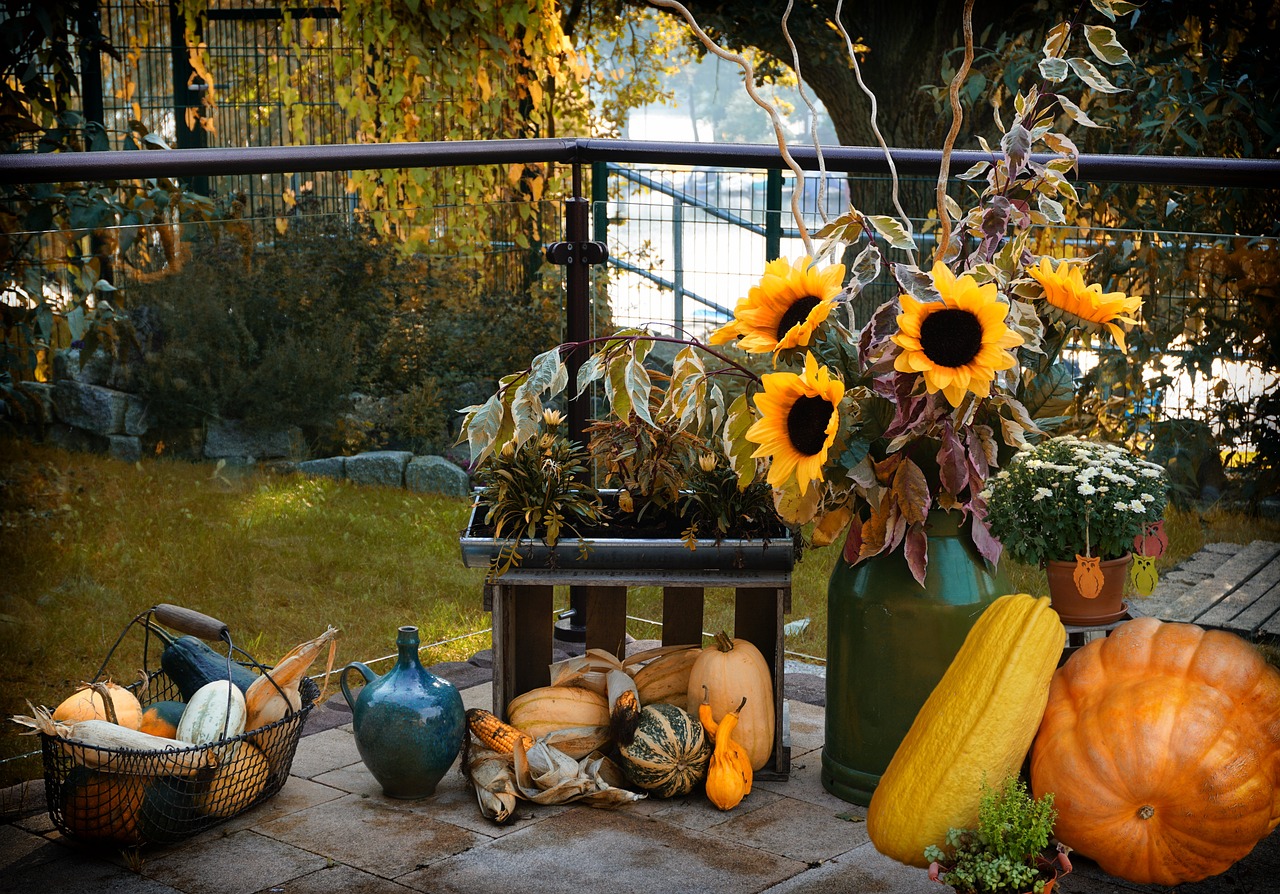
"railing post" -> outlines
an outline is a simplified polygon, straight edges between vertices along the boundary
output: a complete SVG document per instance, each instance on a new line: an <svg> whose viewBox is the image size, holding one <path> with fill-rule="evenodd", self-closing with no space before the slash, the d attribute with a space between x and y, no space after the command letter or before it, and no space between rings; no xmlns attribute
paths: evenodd
<svg viewBox="0 0 1280 894"><path fill-rule="evenodd" d="M606 245L608 241L608 215L607 211L609 164L605 162L593 162L591 171L592 217L593 240Z"/></svg>
<svg viewBox="0 0 1280 894"><path fill-rule="evenodd" d="M676 196L673 200L672 218L673 230L673 296L674 300L673 313L674 328L677 333L682 332L684 325L683 315L684 305L683 237L683 201Z"/></svg>
<svg viewBox="0 0 1280 894"><path fill-rule="evenodd" d="M187 114L189 109L199 109L203 102L203 92L209 87L196 75L189 61L189 50L186 40L186 20L178 0L170 0L170 28L173 87L173 108L176 136L176 148L181 149L204 148L208 145L204 128L198 121L192 126L188 125ZM209 180L207 174L197 174L186 180L186 187L202 195L209 195Z"/></svg>
<svg viewBox="0 0 1280 894"><path fill-rule="evenodd" d="M765 263L781 257L782 219L782 191L783 177L781 169L771 168L767 170L766 191L765 232Z"/></svg>
<svg viewBox="0 0 1280 894"><path fill-rule="evenodd" d="M607 261L607 249L603 243L590 241L589 210L591 205L582 194L581 163L576 161L572 164L572 196L565 200L565 241L553 243L546 247L546 256L549 262L566 267L566 342L581 343L590 338L591 319L590 302L590 267ZM590 349L584 346L573 348L565 359L569 380L567 404L567 429L569 438L584 444L589 409L587 396L576 397L576 383L579 370ZM586 594L582 587L570 587L570 612L556 627L556 637L564 641L584 642L586 633Z"/></svg>

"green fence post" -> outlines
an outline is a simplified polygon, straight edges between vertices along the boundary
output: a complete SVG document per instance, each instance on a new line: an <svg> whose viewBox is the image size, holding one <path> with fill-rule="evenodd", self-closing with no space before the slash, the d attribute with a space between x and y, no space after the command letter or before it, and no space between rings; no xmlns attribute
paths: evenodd
<svg viewBox="0 0 1280 894"><path fill-rule="evenodd" d="M766 263L781 257L782 217L782 189L783 177L781 169L768 169L766 185L765 247Z"/></svg>

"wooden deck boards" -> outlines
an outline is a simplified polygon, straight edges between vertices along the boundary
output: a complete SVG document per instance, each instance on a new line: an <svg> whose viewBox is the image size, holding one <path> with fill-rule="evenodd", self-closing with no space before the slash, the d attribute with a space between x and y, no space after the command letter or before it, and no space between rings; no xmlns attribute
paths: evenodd
<svg viewBox="0 0 1280 894"><path fill-rule="evenodd" d="M1251 639L1267 636L1280 636L1280 543L1258 540L1243 546L1236 544L1210 544L1164 576L1152 597L1130 599L1131 616L1151 616L1168 621L1187 621L1206 627L1225 629Z"/></svg>

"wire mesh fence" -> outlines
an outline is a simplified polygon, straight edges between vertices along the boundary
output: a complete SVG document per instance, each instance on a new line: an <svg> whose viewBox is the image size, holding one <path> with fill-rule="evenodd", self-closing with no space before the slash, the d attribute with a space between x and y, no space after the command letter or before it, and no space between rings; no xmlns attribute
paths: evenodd
<svg viewBox="0 0 1280 894"><path fill-rule="evenodd" d="M1139 363L1150 390L1130 405L1131 426L1144 430L1169 419L1195 419L1224 435L1215 404L1226 398L1258 412L1232 426L1229 445L1247 456L1256 446L1252 434L1276 423L1258 406L1262 396L1280 391L1280 382L1241 350L1223 354L1204 367L1188 357L1205 326L1233 318L1245 303L1274 289L1278 243L1274 238L1101 226L1041 227L1037 248L1055 256L1088 259L1089 282L1099 282L1104 291L1143 296L1142 323L1129 341L1139 347L1127 356L1102 338L1070 344L1065 354L1078 378L1106 363L1113 367ZM756 282L770 257L798 258L806 252L790 210L793 179L787 173L779 201L767 202L765 172L609 166L608 200L595 202L594 215L606 221L610 253L609 295L614 322L620 325L659 325L702 339L732 317L734 305ZM826 196L819 198L820 175L807 176L801 204L802 219L811 234L848 208L851 201L879 203L857 206L879 214L893 207L889 179L828 174ZM884 274L854 300L850 311L855 327L898 291ZM899 190L904 208L931 201L932 181L904 177ZM910 219L923 258L934 249L929 219ZM778 240L771 245L765 227L771 216L780 219ZM1120 387L1118 373L1104 377L1104 387ZM1078 190L1086 196L1093 187L1080 183Z"/></svg>

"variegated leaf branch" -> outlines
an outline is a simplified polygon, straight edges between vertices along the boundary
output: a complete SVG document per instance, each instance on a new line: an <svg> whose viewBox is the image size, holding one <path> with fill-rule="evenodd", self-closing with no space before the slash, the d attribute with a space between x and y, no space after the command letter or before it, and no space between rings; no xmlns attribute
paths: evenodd
<svg viewBox="0 0 1280 894"><path fill-rule="evenodd" d="M579 347L599 346L581 365L573 388L579 396L592 384L601 380L612 412L622 420L632 413L649 425L655 425L649 406L654 384L644 360L654 343L683 345L674 362L672 375L662 402L662 414L669 412L680 421L680 428L720 430L728 413L722 391L711 380L722 375L740 376L758 385L759 377L755 372L720 351L694 340L659 335L638 329L625 329L613 335L562 344L536 356L527 369L501 379L497 391L482 404L469 406L458 411L465 415L457 443L467 442L474 465L478 465L509 441L517 447L538 433L546 402L564 392L570 384L564 357ZM696 352L716 358L723 366L708 370Z"/></svg>
<svg viewBox="0 0 1280 894"><path fill-rule="evenodd" d="M810 257L814 256L810 235L804 222L800 204L803 192L804 174L790 153L781 120L775 108L762 97L754 86L754 69L748 60L740 54L723 49L705 32L688 9L676 0L650 0L651 5L676 11L685 19L694 33L707 49L720 58L738 65L743 71L745 89L751 99L768 114L775 133L776 140L784 161L796 178L797 188L792 191L791 211L806 252Z"/></svg>

